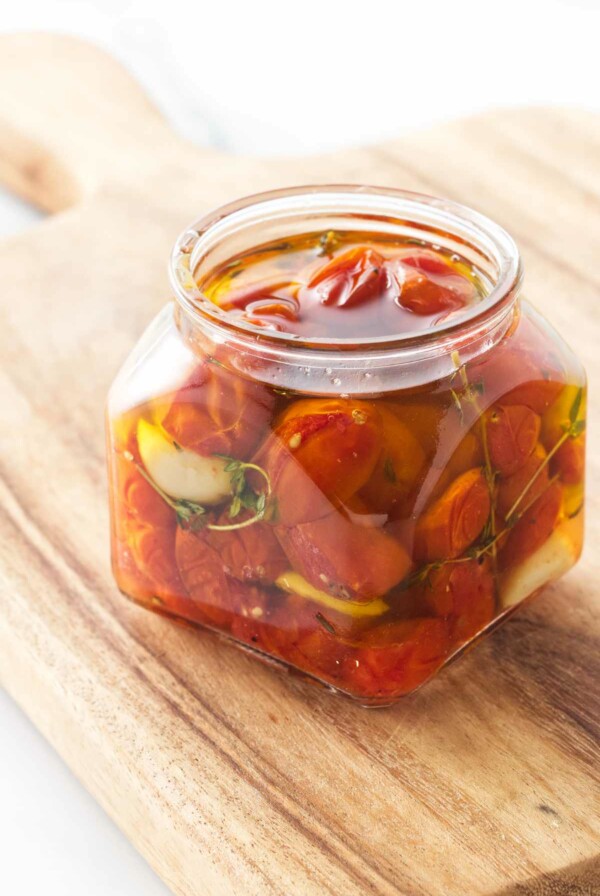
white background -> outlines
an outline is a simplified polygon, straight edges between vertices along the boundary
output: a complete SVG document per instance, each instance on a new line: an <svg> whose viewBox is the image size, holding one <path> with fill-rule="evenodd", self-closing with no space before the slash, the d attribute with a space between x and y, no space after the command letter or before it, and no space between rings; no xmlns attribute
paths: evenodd
<svg viewBox="0 0 600 896"><path fill-rule="evenodd" d="M196 2L137 0L50 2L3 3L0 30L57 30L82 35L112 50L140 79L174 125L189 138L240 153L295 154L392 137L405 130L493 106L535 103L569 103L600 110L600 0L401 0L272 2L265 0ZM83 893L87 896L157 896L168 892L103 812L99 809L5 693L0 692L0 892L16 896L69 896ZM0 191L0 236L25 228L37 214Z"/></svg>

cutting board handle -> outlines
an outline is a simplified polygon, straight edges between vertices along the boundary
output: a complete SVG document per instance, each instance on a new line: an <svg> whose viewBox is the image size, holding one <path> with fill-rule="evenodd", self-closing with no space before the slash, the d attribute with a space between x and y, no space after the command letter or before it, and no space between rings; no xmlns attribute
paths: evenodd
<svg viewBox="0 0 600 896"><path fill-rule="evenodd" d="M24 34L0 36L0 181L21 196L50 212L59 211L112 183L122 183L135 174L137 179L146 167L156 167L157 159L171 152L175 143L184 143L172 131L132 76L115 60L93 45L68 36L47 34Z"/></svg>

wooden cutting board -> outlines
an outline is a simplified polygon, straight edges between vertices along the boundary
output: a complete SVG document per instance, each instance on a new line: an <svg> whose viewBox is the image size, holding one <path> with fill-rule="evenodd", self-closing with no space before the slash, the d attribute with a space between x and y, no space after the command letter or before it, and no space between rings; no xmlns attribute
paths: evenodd
<svg viewBox="0 0 600 896"><path fill-rule="evenodd" d="M600 727L599 514L599 464L594 442L600 409L595 378L600 366L600 117L568 109L503 111L445 125L389 144L307 159L243 159L188 145L172 132L132 79L115 61L89 45L60 36L3 37L0 43L0 176L12 189L54 214L29 231L0 244L1 317L0 336L0 676L4 685L171 888L178 894L477 896L481 894L600 894L600 795L598 736ZM146 324L167 299L166 258L179 230L202 211L240 195L287 184L329 182L366 182L410 188L462 200L496 219L517 237L527 265L527 293L581 355L592 378L587 551L578 568L421 691L390 709L364 710L264 667L207 633L192 631L138 609L119 596L110 575L102 406L111 378Z"/></svg>

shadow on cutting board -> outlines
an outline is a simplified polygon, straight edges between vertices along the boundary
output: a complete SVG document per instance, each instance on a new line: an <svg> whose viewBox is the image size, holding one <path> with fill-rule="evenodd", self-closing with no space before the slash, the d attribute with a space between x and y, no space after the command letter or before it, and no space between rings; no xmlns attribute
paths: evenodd
<svg viewBox="0 0 600 896"><path fill-rule="evenodd" d="M600 856L593 859L572 865L553 873L549 873L530 881L517 884L499 892L496 896L597 896L600 892Z"/></svg>

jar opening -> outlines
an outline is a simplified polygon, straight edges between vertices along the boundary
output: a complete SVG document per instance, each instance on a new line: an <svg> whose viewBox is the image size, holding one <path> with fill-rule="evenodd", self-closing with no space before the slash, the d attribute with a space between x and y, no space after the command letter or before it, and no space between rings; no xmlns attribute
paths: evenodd
<svg viewBox="0 0 600 896"><path fill-rule="evenodd" d="M449 338L465 340L481 331L482 326L494 327L509 310L517 295L522 277L522 266L516 245L506 231L484 216L456 203L406 191L372 187L342 186L307 186L258 194L230 204L199 220L179 236L171 257L170 277L179 304L200 327L220 330L243 341L248 349L252 343L269 344L281 351L385 351L439 345ZM456 252L467 259L480 274L486 285L485 295L478 302L468 306L448 320L420 332L403 332L367 337L310 337L264 328L228 314L207 298L198 285L215 266L224 264L233 257L265 243L291 237L309 230L329 230L367 229L382 235L396 235L419 244Z"/></svg>

